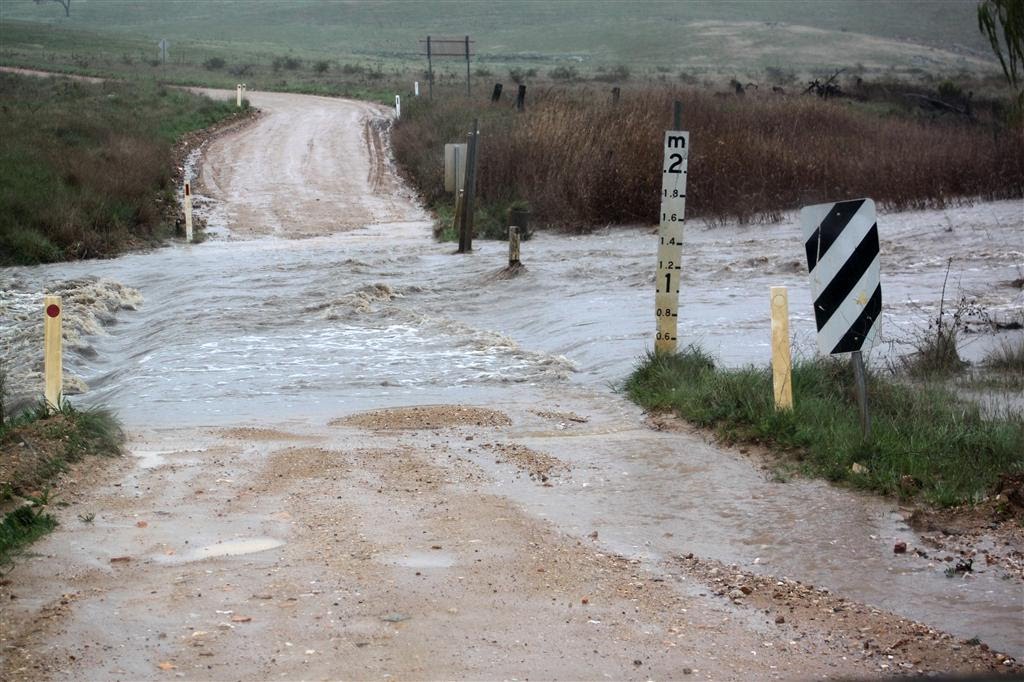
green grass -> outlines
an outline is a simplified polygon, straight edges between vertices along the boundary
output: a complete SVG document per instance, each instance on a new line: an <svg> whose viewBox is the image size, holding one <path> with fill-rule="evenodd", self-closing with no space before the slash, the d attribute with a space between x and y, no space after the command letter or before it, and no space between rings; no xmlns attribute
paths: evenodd
<svg viewBox="0 0 1024 682"><path fill-rule="evenodd" d="M945 506L978 500L992 489L1002 474L1024 469L1024 420L1019 413L986 420L977 406L959 399L945 387L937 384L908 385L873 374L869 381L872 433L869 441L862 438L849 363L830 360L799 361L793 369L794 410L777 412L774 407L769 368L721 369L700 348L690 347L676 355L647 355L623 386L630 398L648 410L669 410L700 426L713 429L726 441L763 443L783 455L783 464L794 464L808 474L889 495L916 496L934 505ZM866 473L852 473L854 462L866 467Z"/></svg>
<svg viewBox="0 0 1024 682"><path fill-rule="evenodd" d="M0 566L7 564L18 551L54 529L58 525L56 519L50 514L45 512L45 507L25 505L5 514L0 524Z"/></svg>
<svg viewBox="0 0 1024 682"><path fill-rule="evenodd" d="M0 73L0 100L4 103L0 122L0 265L30 264L116 255L131 245L153 242L169 235L173 227L172 208L175 204L172 145L184 133L205 128L237 114L233 102L214 100L150 82L134 82L94 84Z"/></svg>
<svg viewBox="0 0 1024 682"><path fill-rule="evenodd" d="M45 511L50 502L49 491L35 492L50 482L53 477L66 470L70 464L88 456L114 456L120 454L123 434L120 424L112 413L102 408L80 410L65 401L54 414L43 403L13 418L0 421L0 459L17 456L21 460L18 467L5 468L11 479L3 482L0 503L9 508L14 502L20 505L5 514L0 524L0 566L10 562L19 551L57 526L57 520ZM4 397L0 381L0 403ZM40 453L29 458L30 453Z"/></svg>

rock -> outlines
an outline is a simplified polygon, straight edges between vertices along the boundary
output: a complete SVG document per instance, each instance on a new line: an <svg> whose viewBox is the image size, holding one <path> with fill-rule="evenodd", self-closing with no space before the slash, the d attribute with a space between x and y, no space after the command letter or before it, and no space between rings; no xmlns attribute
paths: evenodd
<svg viewBox="0 0 1024 682"><path fill-rule="evenodd" d="M730 599L735 601L743 598L744 594L741 590L737 589L733 589L727 594Z"/></svg>
<svg viewBox="0 0 1024 682"><path fill-rule="evenodd" d="M851 472L858 475L865 475L869 473L869 469L867 467L855 462L851 467Z"/></svg>
<svg viewBox="0 0 1024 682"><path fill-rule="evenodd" d="M781 624L785 623L785 617L781 615L780 615L775 618L775 623L777 624Z"/></svg>
<svg viewBox="0 0 1024 682"><path fill-rule="evenodd" d="M894 544L893 550L894 554L904 554L907 550L907 546L906 542L900 541Z"/></svg>
<svg viewBox="0 0 1024 682"><path fill-rule="evenodd" d="M753 588L747 585L743 585L739 587L739 589L744 595L749 595L753 592Z"/></svg>

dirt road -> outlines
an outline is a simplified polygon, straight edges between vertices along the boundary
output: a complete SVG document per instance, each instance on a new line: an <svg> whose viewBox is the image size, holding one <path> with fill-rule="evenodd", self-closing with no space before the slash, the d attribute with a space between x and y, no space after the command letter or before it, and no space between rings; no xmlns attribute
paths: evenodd
<svg viewBox="0 0 1024 682"><path fill-rule="evenodd" d="M323 400L293 407L303 392L318 389L309 377L292 378L276 397L256 390L260 376L290 365L283 339L345 355L336 338L321 339L311 318L351 324L397 293L359 289L362 299L340 299L284 321L274 336L246 329L245 346L274 360L250 360L251 382L229 377L263 412L258 420L234 408L242 399L173 403L181 419L165 413L157 424L128 409L129 456L98 472L93 461L64 478L60 528L35 546L0 583L0 677L7 679L654 679L686 677L719 680L853 678L936 671L1017 670L1006 656L943 633L941 622L920 624L877 607L897 604L912 612L911 578L931 575L924 563L894 564L890 534L906 532L887 504L808 482L774 484L745 453L717 447L693 432L654 430L637 410L606 390L544 378L555 363L508 351L533 373L526 378L431 389L447 403L432 406L387 382L367 380L358 402ZM218 254L210 267L189 251L197 285L214 264L233 273L231 296L250 296L257 329L271 328L284 307L259 316L283 284L265 275L299 278L324 245L366 253L414 247L430 230L386 159L386 127L379 109L366 104L290 95L251 93L264 114L254 126L212 142L203 159L201 188L229 232L226 243L187 248ZM157 401L194 375L215 376L227 367L222 340L205 343L201 364L177 365L135 350L145 335L129 325L121 364L152 368L145 381L159 388L134 400ZM473 334L461 356L426 338L408 337L461 383L456 365L481 376L489 370ZM874 607L849 597L842 571L892 577L869 581ZM189 325L196 311L174 309L169 302L150 304L177 326L180 342L203 331ZM788 579L788 565L831 578L833 592ZM264 255L258 263L230 259L235 239L251 240ZM741 566L708 558L738 552L747 555ZM397 339L413 318L404 316L386 329ZM367 264L337 259L331 266L357 272ZM709 533L707 523L720 517L735 525ZM335 241L287 239L343 232ZM305 293L327 286L312 276ZM187 300L193 294L175 289L168 298ZM828 556L829 541L846 559ZM226 294L208 305L229 305Z"/></svg>

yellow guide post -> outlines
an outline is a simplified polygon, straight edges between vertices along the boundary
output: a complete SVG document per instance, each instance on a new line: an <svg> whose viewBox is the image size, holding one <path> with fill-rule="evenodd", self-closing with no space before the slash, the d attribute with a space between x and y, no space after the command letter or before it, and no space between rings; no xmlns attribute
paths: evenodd
<svg viewBox="0 0 1024 682"><path fill-rule="evenodd" d="M783 410L793 409L792 378L792 367L788 315L788 297L787 288L783 286L770 287L771 316L771 337L773 386L776 409Z"/></svg>
<svg viewBox="0 0 1024 682"><path fill-rule="evenodd" d="M59 409L62 396L62 312L61 298L57 296L44 296L44 368L45 384L44 395L47 405L54 410Z"/></svg>
<svg viewBox="0 0 1024 682"><path fill-rule="evenodd" d="M192 199L190 189L190 183L186 182L184 186L184 207L185 219L186 241L190 243L193 241L193 229L192 206Z"/></svg>
<svg viewBox="0 0 1024 682"><path fill-rule="evenodd" d="M681 272L681 263L689 142L689 133L685 131L666 131L665 136L658 255L655 298L657 327L655 347L656 352L675 352L677 347L678 327L678 307Z"/></svg>

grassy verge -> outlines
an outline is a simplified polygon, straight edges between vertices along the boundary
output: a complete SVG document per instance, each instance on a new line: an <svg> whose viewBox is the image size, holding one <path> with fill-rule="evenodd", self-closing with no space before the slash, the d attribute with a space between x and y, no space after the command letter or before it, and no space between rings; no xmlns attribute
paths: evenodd
<svg viewBox="0 0 1024 682"><path fill-rule="evenodd" d="M862 440L849 363L827 360L798 362L793 370L794 410L775 411L769 368L720 369L702 350L691 347L676 355L648 355L627 380L624 388L631 399L649 410L670 410L698 425L712 429L728 441L761 443L783 454L783 466L789 463L809 474L889 495L918 498L941 507L975 501L991 491L1003 475L1024 470L1024 417L1014 413L997 419L984 419L976 405L961 400L942 385L907 385L875 375L870 377L870 398L873 427L871 440Z"/></svg>
<svg viewBox="0 0 1024 682"><path fill-rule="evenodd" d="M169 210L176 202L172 178L174 141L185 133L207 127L237 114L232 102L221 102L147 82L134 82L94 84L0 73L0 98L4 103L0 126L0 234L0 265L30 264L116 255L131 246L151 242L170 235L173 225Z"/></svg>
<svg viewBox="0 0 1024 682"><path fill-rule="evenodd" d="M684 127L691 132L687 209L688 217L749 222L777 220L783 211L818 201L870 196L887 210L938 208L975 198L994 199L1024 196L1024 128L1004 126L993 108L976 107L978 118L921 115L917 110L894 107L872 108L858 100L824 100L811 96L759 95L719 97L705 91L647 87L624 90L619 104L613 105L606 93L585 86L532 91L525 113L517 113L508 101L495 105L464 99L412 100L391 135L396 156L406 175L432 207L451 201L443 189L443 144L463 140L472 119L479 118L481 133L477 195L482 205L521 200L529 202L537 222L576 228L655 221L660 190L663 131L670 124L673 98L684 101Z"/></svg>
<svg viewBox="0 0 1024 682"><path fill-rule="evenodd" d="M58 521L45 510L52 501L47 487L56 475L66 470L71 464L88 456L111 456L120 454L123 435L118 421L110 412L100 409L78 410L66 402L58 412L51 414L42 406L0 424L0 508L8 508L0 524L0 566L7 564L18 551L55 527Z"/></svg>

